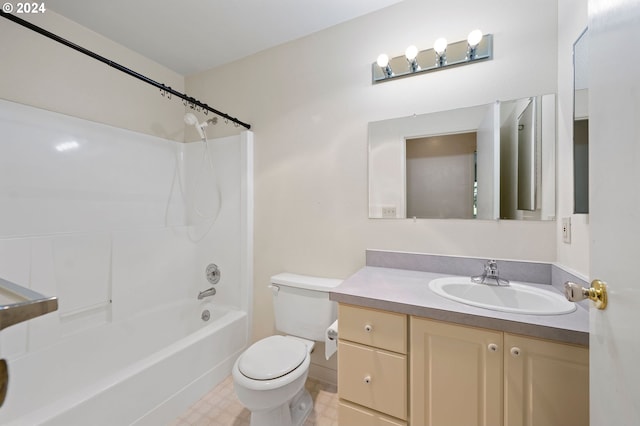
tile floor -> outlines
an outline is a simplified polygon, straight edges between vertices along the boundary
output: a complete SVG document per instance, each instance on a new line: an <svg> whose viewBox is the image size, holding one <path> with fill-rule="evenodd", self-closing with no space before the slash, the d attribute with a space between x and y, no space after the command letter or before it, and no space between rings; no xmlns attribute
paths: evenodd
<svg viewBox="0 0 640 426"><path fill-rule="evenodd" d="M250 413L237 399L233 390L233 379L229 375L225 380L208 393L173 422L172 426L185 426L189 425L204 426L249 426ZM337 413L338 399L336 386L328 384L309 378L305 385L314 400L314 407L303 426L338 426Z"/></svg>

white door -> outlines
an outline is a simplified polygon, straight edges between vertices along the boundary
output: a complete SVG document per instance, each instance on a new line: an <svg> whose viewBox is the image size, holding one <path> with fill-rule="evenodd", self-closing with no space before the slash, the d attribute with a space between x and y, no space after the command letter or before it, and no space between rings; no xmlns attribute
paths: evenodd
<svg viewBox="0 0 640 426"><path fill-rule="evenodd" d="M590 317L590 421L592 426L620 426L640 424L640 57L638 53L640 41L640 0L589 0L589 52L590 169L591 277L605 280L609 286L609 305L606 310L600 311L592 307Z"/></svg>

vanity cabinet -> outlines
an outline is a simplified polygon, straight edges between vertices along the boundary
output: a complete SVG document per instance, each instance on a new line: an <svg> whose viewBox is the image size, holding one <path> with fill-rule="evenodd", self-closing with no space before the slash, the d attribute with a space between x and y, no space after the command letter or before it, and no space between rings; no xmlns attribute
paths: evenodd
<svg viewBox="0 0 640 426"><path fill-rule="evenodd" d="M407 315L341 304L338 311L339 325L338 358L338 394L340 399L338 411L339 423L343 425L374 426L407 425L408 388L407 377Z"/></svg>
<svg viewBox="0 0 640 426"><path fill-rule="evenodd" d="M340 303L338 313L339 321L338 366L339 424L346 426L399 426L403 425L426 426L458 425L471 426L588 426L589 380L589 356L587 348L493 330L462 325Z"/></svg>
<svg viewBox="0 0 640 426"><path fill-rule="evenodd" d="M410 418L412 424L428 426L444 425L567 426L589 425L588 413L589 389L587 348L490 330L458 325L417 317L410 317Z"/></svg>
<svg viewBox="0 0 640 426"><path fill-rule="evenodd" d="M503 332L454 325L411 316L410 322L411 338L409 378L410 376L410 416L412 424L425 426L456 425L472 426L476 425L493 426L502 424L503 378Z"/></svg>

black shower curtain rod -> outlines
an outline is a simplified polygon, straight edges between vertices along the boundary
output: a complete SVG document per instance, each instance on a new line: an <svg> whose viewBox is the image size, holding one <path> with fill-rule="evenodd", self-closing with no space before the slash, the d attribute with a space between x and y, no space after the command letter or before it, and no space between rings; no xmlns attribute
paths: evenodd
<svg viewBox="0 0 640 426"><path fill-rule="evenodd" d="M31 23L11 14L0 11L1 16L29 29L93 58L125 73L160 89L161 91L178 97L185 101L187 106L198 107L211 112L227 120L231 121L248 129L252 126L211 107L206 104L173 89L169 86L159 83L145 76L95 53Z"/></svg>

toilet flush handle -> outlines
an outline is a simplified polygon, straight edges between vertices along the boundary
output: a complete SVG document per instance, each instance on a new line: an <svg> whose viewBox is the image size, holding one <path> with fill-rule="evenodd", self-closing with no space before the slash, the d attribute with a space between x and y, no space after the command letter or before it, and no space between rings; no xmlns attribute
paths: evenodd
<svg viewBox="0 0 640 426"><path fill-rule="evenodd" d="M274 296L277 296L279 292L280 288L279 286L272 284L271 284L267 287L271 289Z"/></svg>

